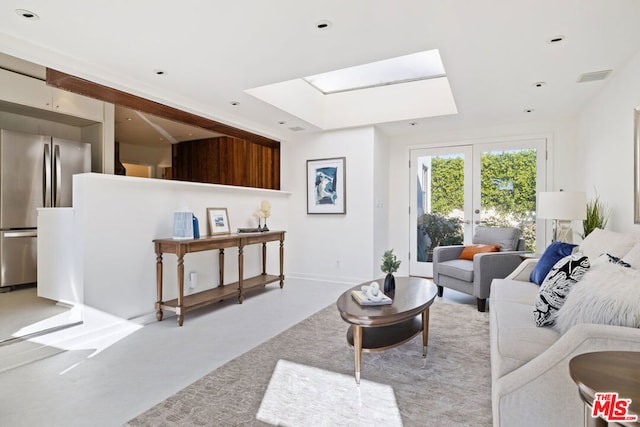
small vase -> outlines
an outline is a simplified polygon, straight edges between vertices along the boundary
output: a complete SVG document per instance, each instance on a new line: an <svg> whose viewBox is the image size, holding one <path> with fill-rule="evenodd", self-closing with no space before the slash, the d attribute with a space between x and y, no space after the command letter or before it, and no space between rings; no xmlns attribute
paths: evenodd
<svg viewBox="0 0 640 427"><path fill-rule="evenodd" d="M264 232L270 231L269 230L266 223L266 217L264 220L264 225L262 229L263 233Z"/></svg>
<svg viewBox="0 0 640 427"><path fill-rule="evenodd" d="M392 273L388 273L385 278L384 285L384 291L386 294L391 293L395 291L395 279Z"/></svg>

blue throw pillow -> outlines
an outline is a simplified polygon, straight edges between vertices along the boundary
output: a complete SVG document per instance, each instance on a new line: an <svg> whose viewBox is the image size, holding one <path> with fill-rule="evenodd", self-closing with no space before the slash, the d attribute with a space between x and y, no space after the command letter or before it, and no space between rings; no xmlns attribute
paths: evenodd
<svg viewBox="0 0 640 427"><path fill-rule="evenodd" d="M531 273L530 277L530 281L535 283L541 285L547 275L553 266L561 259L566 256L571 255L573 248L578 245L569 244L564 242L555 241L548 246Z"/></svg>

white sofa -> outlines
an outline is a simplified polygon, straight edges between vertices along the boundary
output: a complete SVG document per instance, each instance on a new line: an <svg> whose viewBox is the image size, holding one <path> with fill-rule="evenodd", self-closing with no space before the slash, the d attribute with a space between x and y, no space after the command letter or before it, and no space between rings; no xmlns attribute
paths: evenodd
<svg viewBox="0 0 640 427"><path fill-rule="evenodd" d="M540 287L528 280L537 260L530 259L525 261L506 279L493 279L490 296L490 331L492 387L493 425L502 427L521 426L582 426L584 422L584 406L569 372L569 360L580 353L608 350L640 351L640 329L632 327L579 323L569 329L563 334L555 327L537 327L534 320L533 309ZM634 250L637 259L640 247L636 237L597 229L577 248L591 259L605 253L624 258L626 254ZM632 265L640 270L640 264Z"/></svg>

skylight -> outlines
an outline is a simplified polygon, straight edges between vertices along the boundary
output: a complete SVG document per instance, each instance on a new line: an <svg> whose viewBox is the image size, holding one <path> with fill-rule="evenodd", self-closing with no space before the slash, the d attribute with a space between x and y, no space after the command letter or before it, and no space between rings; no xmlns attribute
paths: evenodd
<svg viewBox="0 0 640 427"><path fill-rule="evenodd" d="M442 77L446 75L438 49L431 50L361 65L346 68L302 78L308 83L325 95L330 94L355 90Z"/></svg>

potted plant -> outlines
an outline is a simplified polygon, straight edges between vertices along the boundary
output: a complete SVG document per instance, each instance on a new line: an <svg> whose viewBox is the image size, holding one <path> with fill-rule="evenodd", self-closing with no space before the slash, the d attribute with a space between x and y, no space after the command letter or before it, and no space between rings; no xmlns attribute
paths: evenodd
<svg viewBox="0 0 640 427"><path fill-rule="evenodd" d="M386 293L391 292L395 290L395 281L393 273L397 271L401 263L393 252L393 249L384 252L382 259L381 270L382 272L386 273L384 285L384 292Z"/></svg>
<svg viewBox="0 0 640 427"><path fill-rule="evenodd" d="M432 262L433 249L438 246L463 244L463 239L462 226L460 220L456 218L448 218L443 215L436 213L427 213L418 218L418 231L419 245L418 261L425 262ZM428 243L423 243L423 236L428 237Z"/></svg>
<svg viewBox="0 0 640 427"><path fill-rule="evenodd" d="M594 230L597 228L604 229L606 226L608 219L608 210L604 202L600 201L599 196L596 195L595 199L587 202L586 209L586 219L583 220L583 232L582 237L583 239Z"/></svg>

